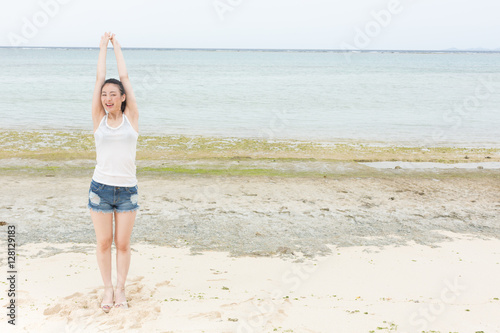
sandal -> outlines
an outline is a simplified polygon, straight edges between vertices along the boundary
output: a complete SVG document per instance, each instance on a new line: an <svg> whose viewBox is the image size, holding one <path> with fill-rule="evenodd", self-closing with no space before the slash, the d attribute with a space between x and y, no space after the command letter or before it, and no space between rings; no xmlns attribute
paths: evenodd
<svg viewBox="0 0 500 333"><path fill-rule="evenodd" d="M128 304L126 299L125 301L117 303L115 301L114 307L117 308L121 308L126 309L128 308ZM121 288L121 290L125 290L125 288Z"/></svg>
<svg viewBox="0 0 500 333"><path fill-rule="evenodd" d="M113 306L112 302L111 304L107 303L101 303L101 308L105 313L109 313L109 312Z"/></svg>
<svg viewBox="0 0 500 333"><path fill-rule="evenodd" d="M128 308L128 304L127 301L126 301L119 303L115 303L114 307L117 308L122 308L126 309Z"/></svg>
<svg viewBox="0 0 500 333"><path fill-rule="evenodd" d="M113 303L101 303L101 308L105 313L109 313L109 312L113 306ZM106 287L103 289L107 289L111 288L112 290L112 287ZM113 295L114 297L114 294ZM104 296L103 297L104 299Z"/></svg>

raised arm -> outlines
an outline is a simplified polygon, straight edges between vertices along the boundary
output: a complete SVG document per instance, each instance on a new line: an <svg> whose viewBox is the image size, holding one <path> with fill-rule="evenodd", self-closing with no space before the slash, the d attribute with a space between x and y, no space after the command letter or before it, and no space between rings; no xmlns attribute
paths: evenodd
<svg viewBox="0 0 500 333"><path fill-rule="evenodd" d="M128 74L123 54L119 43L116 39L115 35L112 34L110 40L113 46L116 58L119 76L119 78L123 85L125 90L126 98L126 107L124 111L125 114L130 121L135 130L138 132L138 119L139 115L137 103Z"/></svg>
<svg viewBox="0 0 500 333"><path fill-rule="evenodd" d="M98 127L100 122L105 115L105 111L102 104L101 99L101 88L105 81L106 75L106 62L107 46L109 42L110 38L110 34L106 33L101 37L100 50L98 60L96 82L95 84L92 102L92 112L93 128L95 132Z"/></svg>

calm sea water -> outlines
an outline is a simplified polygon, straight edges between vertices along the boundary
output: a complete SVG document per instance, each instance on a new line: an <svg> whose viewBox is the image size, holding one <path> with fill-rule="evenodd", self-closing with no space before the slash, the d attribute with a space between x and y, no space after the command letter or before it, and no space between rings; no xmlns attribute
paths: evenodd
<svg viewBox="0 0 500 333"><path fill-rule="evenodd" d="M500 53L366 53L225 51L148 50L124 49L129 74L140 105L140 134L163 134L204 135L277 139L304 139L338 141L350 140L418 145L441 145L500 146ZM95 80L98 49L4 49L0 50L0 129L31 130L83 130L91 132L91 99ZM118 77L114 54L110 48L107 61L108 77Z"/></svg>

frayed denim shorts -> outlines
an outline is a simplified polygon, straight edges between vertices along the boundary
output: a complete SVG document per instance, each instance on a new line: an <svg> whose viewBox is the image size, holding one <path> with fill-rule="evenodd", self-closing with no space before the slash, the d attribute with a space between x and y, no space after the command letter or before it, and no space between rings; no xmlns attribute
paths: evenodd
<svg viewBox="0 0 500 333"><path fill-rule="evenodd" d="M121 187L102 184L97 182L92 179L90 186L88 199L88 208L95 211L104 213L123 212L134 211L139 209L138 200L138 186L130 187Z"/></svg>

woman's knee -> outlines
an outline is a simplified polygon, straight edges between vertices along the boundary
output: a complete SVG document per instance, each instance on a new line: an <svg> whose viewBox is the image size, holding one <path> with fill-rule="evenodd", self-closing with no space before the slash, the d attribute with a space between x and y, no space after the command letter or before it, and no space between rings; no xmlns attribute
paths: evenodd
<svg viewBox="0 0 500 333"><path fill-rule="evenodd" d="M130 240L123 240L116 238L115 239L115 246L118 252L119 251L128 251L130 248Z"/></svg>
<svg viewBox="0 0 500 333"><path fill-rule="evenodd" d="M111 248L112 243L113 239L112 237L108 237L110 238L101 239L97 241L97 246L98 250L103 251L105 251Z"/></svg>

